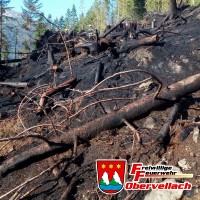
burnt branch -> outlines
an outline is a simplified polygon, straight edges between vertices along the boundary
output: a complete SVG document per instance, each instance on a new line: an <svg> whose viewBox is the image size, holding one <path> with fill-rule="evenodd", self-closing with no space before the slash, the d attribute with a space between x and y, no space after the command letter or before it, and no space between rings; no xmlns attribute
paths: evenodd
<svg viewBox="0 0 200 200"><path fill-rule="evenodd" d="M37 179L42 176L48 172L52 171L53 169L63 162L64 162L65 159L60 159L62 160L57 161L55 164L44 170L35 176L29 179L28 179L23 183L19 185L3 195L0 196L0 199L2 199L6 197L10 194L16 191L17 190L21 189L22 188L23 188L36 179Z"/></svg>
<svg viewBox="0 0 200 200"><path fill-rule="evenodd" d="M54 88L51 88L47 90L47 91L42 94L40 101L38 106L37 113L43 112L43 109L47 101L48 97L53 95L61 91L67 87L68 87L73 83L77 81L77 78L73 78L65 82Z"/></svg>
<svg viewBox="0 0 200 200"><path fill-rule="evenodd" d="M0 169L0 175L4 176L14 170L19 165L29 160L30 161L36 157L38 158L42 156L41 160L42 159L53 154L57 150L61 149L65 150L69 149L74 142L74 135L84 140L89 140L97 136L97 134L103 131L112 129L123 124L123 119L129 120L133 120L155 109L161 108L163 105L167 106L169 102L174 102L184 96L188 94L193 93L200 90L200 84L199 80L200 78L200 74L197 74L182 80L163 89L159 94L159 98L154 99L154 94L149 95L139 100L133 102L125 106L118 111L103 116L85 124L80 127L71 129L61 136L61 138L55 138L52 140L56 143L59 143L59 145L55 145L41 144L28 150L26 150L6 160L1 164ZM62 147L60 144L61 140L63 145Z"/></svg>
<svg viewBox="0 0 200 200"><path fill-rule="evenodd" d="M159 134L159 139L162 143L164 140L168 135L170 128L170 127L174 122L179 112L181 107L180 103L176 103L173 107L170 113L169 114L167 121L162 127Z"/></svg>

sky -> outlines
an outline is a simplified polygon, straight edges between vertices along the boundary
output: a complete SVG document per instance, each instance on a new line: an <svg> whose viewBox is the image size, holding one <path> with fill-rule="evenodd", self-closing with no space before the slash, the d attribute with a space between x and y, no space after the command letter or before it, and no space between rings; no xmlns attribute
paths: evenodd
<svg viewBox="0 0 200 200"><path fill-rule="evenodd" d="M79 14L81 13L81 9L80 4L81 0L40 0L40 4L41 2L43 5L41 9L42 12L44 12L45 16L48 16L48 14L51 14L53 19L58 18L59 18L63 15L64 17L68 8L70 8L71 9L73 4L75 4L77 12L77 14ZM11 7L15 7L12 9L18 12L21 12L21 7L23 7L23 0L11 0L8 6ZM83 9L85 13L87 12L92 5L94 1L95 0L84 0L84 7Z"/></svg>

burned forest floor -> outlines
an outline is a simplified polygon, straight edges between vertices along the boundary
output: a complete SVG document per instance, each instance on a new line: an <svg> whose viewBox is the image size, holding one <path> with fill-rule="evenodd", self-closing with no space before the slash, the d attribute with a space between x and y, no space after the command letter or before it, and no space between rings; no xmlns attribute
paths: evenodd
<svg viewBox="0 0 200 200"><path fill-rule="evenodd" d="M145 27L138 26L127 30L123 27L108 34L92 40L85 38L83 33L72 37L65 33L48 33L37 43L39 49L13 67L1 66L0 75L0 170L0 199L79 199L91 200L104 199L109 200L140 199L163 199L200 200L200 62L200 7L194 8L189 7L181 13L187 22L179 18L159 24L166 17L158 14L150 14L147 18L147 23ZM97 188L96 159L126 159L128 164L127 169L134 162L141 162L145 165L153 165L160 164L173 166L185 174L194 174L192 179L175 180L180 182L186 180L192 183L193 187L191 191L181 191L180 195L166 194L155 194L149 198L147 194L152 191L123 191L115 195L105 195ZM155 18L157 22L157 27L151 29L151 21ZM131 176L127 175L125 180L131 180ZM166 97L165 101L161 97Z"/></svg>

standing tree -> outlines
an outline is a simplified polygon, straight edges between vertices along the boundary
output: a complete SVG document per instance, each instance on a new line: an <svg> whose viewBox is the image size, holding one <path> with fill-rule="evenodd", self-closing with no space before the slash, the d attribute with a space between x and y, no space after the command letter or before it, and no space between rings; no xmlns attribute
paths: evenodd
<svg viewBox="0 0 200 200"><path fill-rule="evenodd" d="M170 7L170 11L169 18L170 20L176 18L180 16L180 9L178 9L177 5L176 0L169 0Z"/></svg>
<svg viewBox="0 0 200 200"><path fill-rule="evenodd" d="M135 17L141 19L142 19L145 12L146 11L145 6L145 0L134 0L134 7Z"/></svg>
<svg viewBox="0 0 200 200"><path fill-rule="evenodd" d="M54 26L50 23L47 23L47 29L52 30L54 30ZM47 18L48 21L51 22L52 22L52 15L50 13Z"/></svg>
<svg viewBox="0 0 200 200"><path fill-rule="evenodd" d="M145 11L145 2L149 1L147 0L116 0L116 2L117 10L116 8L118 20L123 19L121 18L126 18L128 20L132 20L130 21L140 18L142 18Z"/></svg>
<svg viewBox="0 0 200 200"><path fill-rule="evenodd" d="M59 22L58 18L55 18L53 23L56 25L55 30L57 31L59 26Z"/></svg>
<svg viewBox="0 0 200 200"><path fill-rule="evenodd" d="M176 0L169 0L170 12L166 17L164 21L169 20L167 19L171 20L179 17L183 20L185 21L183 22L187 22L187 20L181 16L181 8L178 8Z"/></svg>
<svg viewBox="0 0 200 200"><path fill-rule="evenodd" d="M167 0L146 0L145 5L146 10L149 11L153 11L164 12L168 11L169 7L169 1Z"/></svg>
<svg viewBox="0 0 200 200"><path fill-rule="evenodd" d="M24 21L24 24L23 22L22 27L26 32L28 36L27 40L23 43L25 49L29 51L30 52L33 46L33 42L34 38L32 36L35 29L37 25L36 21L37 22L39 15L34 13L38 13L40 8L42 7L42 5L40 2L39 4L39 0L23 0L24 8L22 8L22 17Z"/></svg>
<svg viewBox="0 0 200 200"><path fill-rule="evenodd" d="M59 24L58 25L61 30L63 30L65 27L65 20L63 15L62 15L59 20Z"/></svg>
<svg viewBox="0 0 200 200"><path fill-rule="evenodd" d="M86 15L84 19L84 22L86 30L88 29L89 25L93 25L91 26L95 27L95 19L94 21L95 17L95 13L93 8L94 7L90 8Z"/></svg>
<svg viewBox="0 0 200 200"><path fill-rule="evenodd" d="M38 22L35 29L34 35L34 39L38 40L38 39L42 38L41 37L45 32L48 28L47 25L47 23L43 16L42 17L43 14L42 12L42 15L41 14L38 20Z"/></svg>
<svg viewBox="0 0 200 200"><path fill-rule="evenodd" d="M117 15L116 10L116 0L109 0L109 7L108 18L108 22L109 24L113 24L117 23L117 22L116 15L117 17L116 13Z"/></svg>
<svg viewBox="0 0 200 200"><path fill-rule="evenodd" d="M75 5L73 4L71 11L71 26L72 30L76 30L77 28L78 23L78 19Z"/></svg>
<svg viewBox="0 0 200 200"><path fill-rule="evenodd" d="M81 12L78 23L78 29L80 30L84 30L85 25L84 18L84 0L81 0L80 5L80 10Z"/></svg>
<svg viewBox="0 0 200 200"><path fill-rule="evenodd" d="M65 20L65 28L69 30L71 27L71 12L69 8L68 8L66 13Z"/></svg>
<svg viewBox="0 0 200 200"><path fill-rule="evenodd" d="M81 13L79 17L78 23L77 26L78 30L80 31L85 29L85 20L84 13Z"/></svg>
<svg viewBox="0 0 200 200"><path fill-rule="evenodd" d="M100 29L101 27L100 31L99 29L100 33L105 29L106 25L108 22L109 20L110 22L109 18L110 8L110 0L101 0L100 3L101 3L100 6L101 11L100 14L100 18L103 19L99 22L101 22L100 24Z"/></svg>
<svg viewBox="0 0 200 200"><path fill-rule="evenodd" d="M99 30L101 29L101 22L102 20L100 16L101 8L100 0L95 0L93 5L94 15L95 16L94 21L94 26L92 26Z"/></svg>
<svg viewBox="0 0 200 200"><path fill-rule="evenodd" d="M6 18L5 13L5 12L11 8L7 7L7 6L10 2L10 0L0 0L0 63L2 59L2 50L7 51L8 51L8 44L6 36L3 32L4 19Z"/></svg>

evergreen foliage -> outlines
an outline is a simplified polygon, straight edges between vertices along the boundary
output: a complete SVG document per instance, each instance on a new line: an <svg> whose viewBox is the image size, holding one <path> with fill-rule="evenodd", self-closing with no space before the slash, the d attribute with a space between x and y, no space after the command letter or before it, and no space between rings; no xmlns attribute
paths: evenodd
<svg viewBox="0 0 200 200"><path fill-rule="evenodd" d="M24 50L25 52L30 51L34 48L34 42L40 38L44 33L48 29L53 30L57 30L56 26L61 30L66 30L70 31L75 30L77 31L84 30L88 31L91 27L98 30L101 35L105 29L106 25L111 25L115 24L120 20L124 18L128 21L137 21L140 19L142 19L146 12L169 12L170 8L169 0L95 0L90 9L85 14L85 0L80 0L80 7L78 11L74 3L70 9L69 7L63 15L59 18L55 18L49 14L47 18L49 22L52 22L57 25L55 26L48 22L43 16L37 14L35 13L40 13L40 9L43 5L37 0L23 0L24 6L22 9L22 16L24 23L22 23L21 28L25 30L28 35L23 42ZM4 33L3 28L3 24L5 28L6 23L4 22L6 17L4 12L8 9L7 5L9 4L10 0L0 0L1 12L0 25L1 29L0 38L1 43L0 54L0 60L3 56L2 51L8 52L9 48L9 45L7 41L8 35ZM193 6L200 4L200 0L185 0L179 1L177 0L178 6L181 1L183 5L189 4ZM8 54L4 54L4 58L8 56Z"/></svg>
<svg viewBox="0 0 200 200"><path fill-rule="evenodd" d="M4 31L4 26L8 24L5 24L5 20L8 18L5 14L10 8L9 9L8 5L10 2L10 0L1 0L0 3L0 62L3 59L7 59L8 57L8 53L7 53L9 49L8 40L6 35ZM6 53L1 53L4 52Z"/></svg>
<svg viewBox="0 0 200 200"><path fill-rule="evenodd" d="M24 21L24 22L21 27L25 30L27 31L28 37L26 41L24 41L24 48L27 52L28 49L29 53L33 48L33 43L34 39L32 33L36 28L38 23L38 19L40 19L40 23L41 21L41 20L38 14L34 14L37 13L39 13L39 9L43 6L41 5L43 4L39 3L39 0L23 0L24 8L22 8L22 17ZM41 23L40 24L41 27Z"/></svg>
<svg viewBox="0 0 200 200"><path fill-rule="evenodd" d="M37 25L34 32L34 39L39 40L40 38L45 32L48 28L48 25L46 21L42 15L41 14L37 22Z"/></svg>

